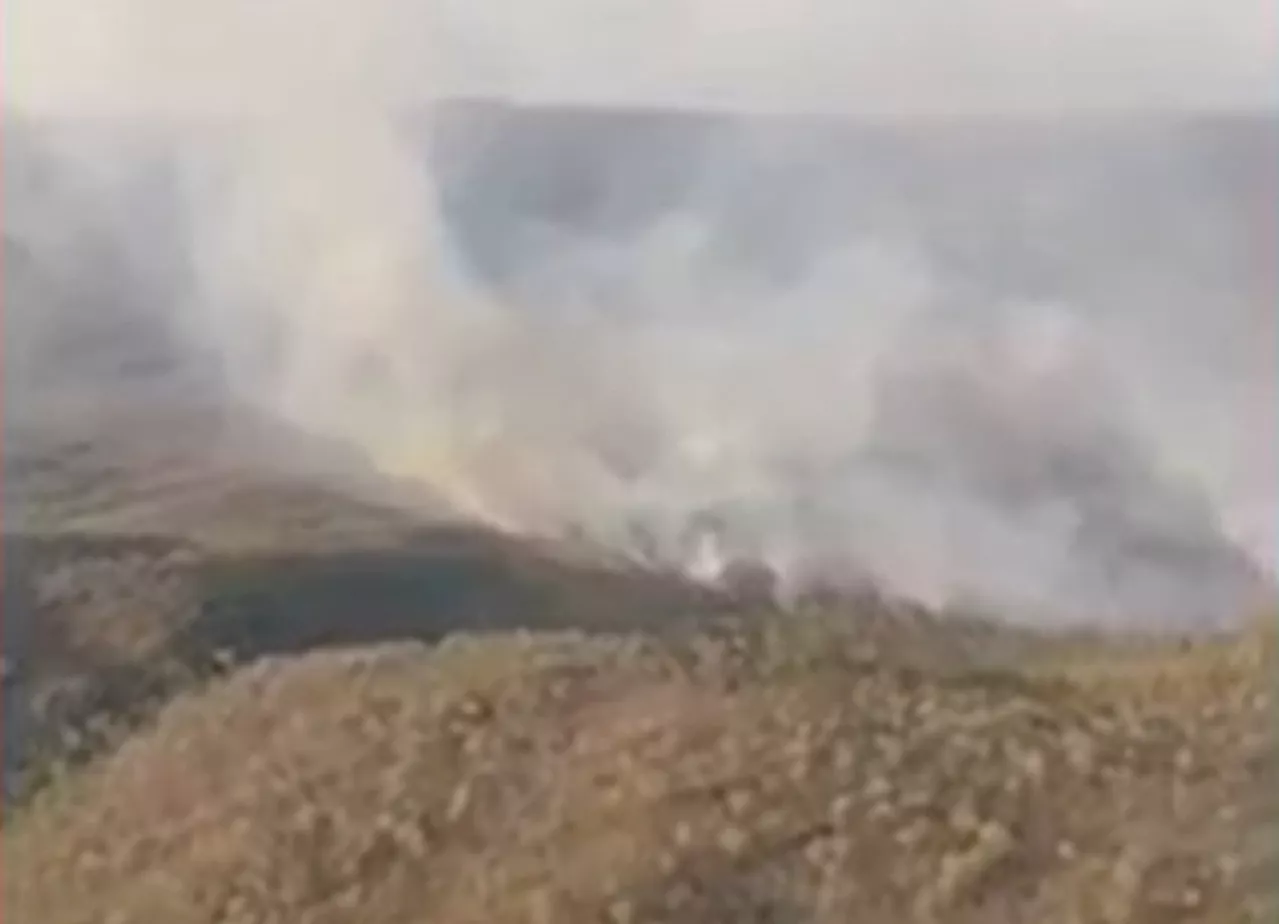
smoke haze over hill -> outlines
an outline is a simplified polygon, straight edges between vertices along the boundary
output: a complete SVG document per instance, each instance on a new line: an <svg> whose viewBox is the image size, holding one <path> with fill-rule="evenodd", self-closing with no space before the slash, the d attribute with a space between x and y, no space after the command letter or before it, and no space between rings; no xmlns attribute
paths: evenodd
<svg viewBox="0 0 1280 924"><path fill-rule="evenodd" d="M853 21L826 3L808 31L780 7L700 4L693 22L640 11L621 29L564 4L534 4L503 27L446 4L101 4L76 34L86 46L68 54L64 4L27 1L11 13L7 107L28 119L6 135L6 314L21 343L52 342L118 303L184 346L184 371L212 357L230 388L303 427L358 445L379 468L427 481L475 517L541 534L581 529L609 544L708 569L736 555L766 559L793 582L873 580L935 604L968 599L1048 617L1204 622L1228 617L1255 600L1275 556L1275 129L1273 117L1238 113L1270 104L1271 74L1249 13L1138 3L1040 10L1035 41L998 38L1029 15L1006 3L959 24L953 7ZM583 110L435 102L458 91L561 98L599 78L606 98L687 109L721 101L739 109L838 110L842 117ZM86 241L108 242L104 265L56 317L47 308ZM15 288L12 250L47 288ZM94 138L119 152L123 138L156 155L102 156ZM43 368L32 360L5 374L20 385ZM682 36L662 64L644 58Z"/></svg>

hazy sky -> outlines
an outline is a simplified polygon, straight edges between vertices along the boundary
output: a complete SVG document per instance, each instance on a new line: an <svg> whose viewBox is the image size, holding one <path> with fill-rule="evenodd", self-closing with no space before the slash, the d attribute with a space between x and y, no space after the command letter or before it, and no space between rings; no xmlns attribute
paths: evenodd
<svg viewBox="0 0 1280 924"><path fill-rule="evenodd" d="M1276 4L1258 0L531 0L488 4L465 0L12 0L4 6L4 94L6 102L29 110L71 112L159 110L192 113L287 105L295 98L348 95L410 101L434 95L490 93L519 98L769 109L864 111L1241 106L1273 106L1276 99Z"/></svg>

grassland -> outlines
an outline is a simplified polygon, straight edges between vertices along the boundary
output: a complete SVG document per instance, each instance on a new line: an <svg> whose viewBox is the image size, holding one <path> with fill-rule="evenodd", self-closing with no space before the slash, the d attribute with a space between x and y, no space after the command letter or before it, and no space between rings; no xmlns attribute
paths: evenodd
<svg viewBox="0 0 1280 924"><path fill-rule="evenodd" d="M157 461L148 477L94 446L24 460L18 518L6 511L5 582L6 730L12 789L4 821L4 910L15 921L54 924L244 922L898 922L1244 922L1276 917L1276 640L1273 614L1229 637L1182 639L1051 637L878 600L828 600L792 611L709 593L668 576L617 567L456 525L433 525L311 480L270 478L250 468Z"/></svg>

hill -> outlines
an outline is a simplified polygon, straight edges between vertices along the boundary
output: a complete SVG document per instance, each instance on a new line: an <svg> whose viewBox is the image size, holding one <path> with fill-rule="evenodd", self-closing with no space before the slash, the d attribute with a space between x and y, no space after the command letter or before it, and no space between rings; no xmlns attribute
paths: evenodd
<svg viewBox="0 0 1280 924"><path fill-rule="evenodd" d="M6 125L5 368L3 576L5 912L50 924L246 922L897 922L1257 922L1277 914L1276 614L1212 631L1031 630L964 612L933 612L866 587L776 599L770 571L743 561L717 586L576 541L533 540L464 522L428 487L383 478L356 449L297 429L232 395L218 358L173 326L170 309L191 284L179 174L193 147L217 162L218 126ZM833 249L865 236L918 248L950 283L942 315L1058 298L1097 315L1185 325L1185 336L1142 341L1131 357L1172 405L1218 421L1225 408L1274 408L1274 339L1255 335L1274 320L1274 248L1254 248L1258 201L1274 202L1274 116L1198 117L1086 123L912 123L516 108L469 100L405 122L437 164L449 232L481 281L529 310L555 310L560 290L533 275L550 257L601 313L650 308L627 266L598 260L599 248L649 249L690 209L706 235L697 268L755 291L784 291ZM926 376L884 402L883 467L931 481L965 478L1003 504L1034 500L1055 465L1097 516L1079 544L1099 572L1138 559L1176 570L1210 598L1213 575L1253 566L1215 531L1208 546L1148 542L1178 510L1122 440L1115 471L1088 440L1015 447L1037 414L993 412L987 394ZM59 173L58 151L93 155L114 178L107 198ZM1089 607L1100 584L1068 572L1060 592ZM1276 444L1262 429L1231 450L1265 463ZM1192 342L1201 367L1174 353Z"/></svg>
<svg viewBox="0 0 1280 924"><path fill-rule="evenodd" d="M1040 633L869 597L815 599L791 609L690 585L679 578L381 505L344 482L206 455L202 478L165 480L163 465L137 480L144 439L125 440L132 456L104 436L19 466L15 484L47 512L5 537L6 756L12 790L4 823L6 910L20 920L63 922L396 921L849 921L1263 921L1276 910L1276 650L1273 618L1242 634L1184 639ZM153 486L142 506L127 485Z"/></svg>
<svg viewBox="0 0 1280 924"><path fill-rule="evenodd" d="M7 831L7 909L21 920L146 922L283 921L849 921L1264 921L1276 910L1274 637L1101 661L1096 654L1025 659L1018 670L913 656L892 634L876 644L852 612L835 624L817 617L703 628L677 642L636 636L524 635L450 639L435 649L405 644L261 663L172 704L113 756L46 789Z"/></svg>

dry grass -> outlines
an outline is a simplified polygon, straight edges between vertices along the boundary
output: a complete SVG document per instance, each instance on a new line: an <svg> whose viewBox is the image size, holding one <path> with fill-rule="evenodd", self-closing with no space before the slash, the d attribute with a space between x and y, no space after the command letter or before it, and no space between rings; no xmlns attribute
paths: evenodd
<svg viewBox="0 0 1280 924"><path fill-rule="evenodd" d="M1274 613L1238 637L1179 644L1048 638L868 599L852 607L829 600L796 614L716 615L726 604L665 577L616 571L468 529L423 529L393 511L314 487L204 465L205 455L130 457L122 450L60 445L23 463L18 515L5 546L6 725L18 709L35 744L73 732L73 747L51 750L51 772L5 820L5 911L18 921L76 924L523 922L1122 922L1235 924L1276 918L1276 642Z"/></svg>
<svg viewBox="0 0 1280 924"><path fill-rule="evenodd" d="M6 721L23 725L21 752L12 738L6 760L8 793L21 799L44 783L58 763L77 762L111 745L178 691L196 686L231 667L266 657L403 640L434 641L464 626L477 631L578 627L598 631L652 628L655 613L675 622L680 614L705 613L722 605L701 590L678 582L557 558L523 544L473 530L440 528L394 543L271 554L226 551L157 537L113 537L68 533L39 537L7 536L5 585Z"/></svg>
<svg viewBox="0 0 1280 924"><path fill-rule="evenodd" d="M51 922L392 921L1219 921L1262 920L1275 903L1275 652L1256 637L1231 645L1146 655L1123 691L1098 679L1091 665L1059 667L1052 679L987 667L939 669L919 658L866 660L866 635L834 624L763 621L665 642L629 636L521 635L452 639L435 649L408 644L258 663L204 693L182 697L115 754L41 794L7 831L7 900L15 919ZM1190 678L1214 677L1197 698L1166 699L1147 688L1148 663Z"/></svg>

